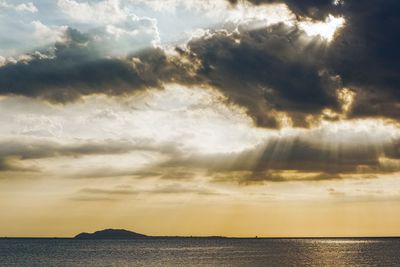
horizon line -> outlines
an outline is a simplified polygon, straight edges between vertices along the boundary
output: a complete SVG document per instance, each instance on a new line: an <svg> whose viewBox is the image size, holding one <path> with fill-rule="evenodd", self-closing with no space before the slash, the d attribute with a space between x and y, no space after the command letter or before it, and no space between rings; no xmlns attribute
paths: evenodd
<svg viewBox="0 0 400 267"><path fill-rule="evenodd" d="M400 235L385 235L377 236L379 235L373 236L286 236L288 237L280 236L246 236L241 237L237 236L223 236L215 235L205 236L183 235L145 235L144 237L128 238L124 240L136 239L157 238L198 238L221 239L358 239L373 239L396 238L400 238ZM59 237L55 236L41 237L40 236L26 237L0 236L0 239L74 239L78 240L74 236L70 237ZM111 239L102 239L105 240L118 240L110 238ZM102 240L100 239L86 239L89 240Z"/></svg>

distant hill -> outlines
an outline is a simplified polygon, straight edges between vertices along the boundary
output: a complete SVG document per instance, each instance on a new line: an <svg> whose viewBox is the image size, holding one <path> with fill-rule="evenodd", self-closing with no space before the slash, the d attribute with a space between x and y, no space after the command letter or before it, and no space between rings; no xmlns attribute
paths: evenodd
<svg viewBox="0 0 400 267"><path fill-rule="evenodd" d="M104 229L106 230L97 231L93 233L80 233L73 238L78 239L120 239L118 240L125 239L132 239L143 238L147 238L148 236L130 231L121 229Z"/></svg>

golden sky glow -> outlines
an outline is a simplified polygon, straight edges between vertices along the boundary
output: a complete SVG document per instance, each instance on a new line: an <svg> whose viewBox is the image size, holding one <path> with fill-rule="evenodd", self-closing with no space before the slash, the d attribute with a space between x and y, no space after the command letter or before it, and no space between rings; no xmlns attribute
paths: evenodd
<svg viewBox="0 0 400 267"><path fill-rule="evenodd" d="M1 202L3 235L18 236L70 236L80 231L89 231L110 226L134 229L148 234L165 235L296 236L381 235L379 225L384 223L387 227L384 234L395 234L400 218L396 215L399 207L395 204L399 196L397 175L372 175L364 172L345 175L344 180L327 177L327 181L309 181L320 172L283 171L278 174L289 182L250 183L239 185L233 180L220 180L208 170L210 166L177 167L161 168L172 159L168 152L174 146L188 154L215 155L257 149L272 138L296 137L326 148L326 153L336 153L339 161L343 146L356 146L368 144L378 147L400 135L400 130L397 125L379 120L368 120L333 122L323 121L318 127L307 129L283 128L279 131L256 129L241 108L223 103L224 97L210 88L187 88L172 84L162 91L153 91L123 99L110 99L94 96L75 104L63 107L44 105L35 100L12 98L3 98L1 103L3 107L14 106L14 122L2 130L2 137L11 140L16 133L27 142L36 143L30 150L42 142L51 140L65 145L77 145L77 140L90 140L93 144L105 142L112 147L114 143L139 140L138 147L130 151L80 155L68 154L59 156L20 160L11 158L10 162L27 169L19 172L2 172L1 177ZM284 142L272 152L278 155L290 155L293 144ZM256 151L250 159L250 165L255 165L261 156ZM245 172L227 173L227 177L244 176ZM220 157L221 164L228 166L231 160ZM382 222L372 218L386 218ZM101 121L102 128L94 127ZM150 138L155 145L146 143ZM382 165L390 164L382 159Z"/></svg>

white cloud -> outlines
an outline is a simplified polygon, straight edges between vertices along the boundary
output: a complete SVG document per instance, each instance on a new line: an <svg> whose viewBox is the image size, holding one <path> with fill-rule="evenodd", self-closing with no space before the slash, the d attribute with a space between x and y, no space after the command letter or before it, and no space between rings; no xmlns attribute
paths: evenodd
<svg viewBox="0 0 400 267"><path fill-rule="evenodd" d="M181 8L203 14L213 17L218 17L221 21L225 20L238 23L246 23L250 21L266 21L268 25L280 22L287 22L295 19L294 15L285 4L272 4L256 5L243 1L234 6L233 6L226 0L129 0L134 4L144 4L157 11L174 13L177 9Z"/></svg>
<svg viewBox="0 0 400 267"><path fill-rule="evenodd" d="M0 67L6 64L6 58L2 56L0 56Z"/></svg>
<svg viewBox="0 0 400 267"><path fill-rule="evenodd" d="M228 11L226 21L235 23L247 28L250 29L260 28L279 23L284 23L288 25L293 25L296 19L295 15L291 12L285 4L279 4L261 5L257 6L247 3L239 3L235 8Z"/></svg>
<svg viewBox="0 0 400 267"><path fill-rule="evenodd" d="M171 84L166 86L165 90L152 90L135 96L123 98L110 98L103 96L95 96L85 97L82 101L61 107L49 105L38 100L23 98L12 97L2 100L0 104L0 123L7 126L0 129L0 140L6 137L18 137L31 138L47 136L51 136L60 143L77 140L85 140L100 141L105 139L114 140L131 140L140 139L153 140L157 143L173 143L178 142L188 149L206 152L228 152L240 150L254 146L260 139L262 134L252 127L252 122L241 108L233 106L228 106L220 102L221 94L211 89L193 88L188 88L178 85Z"/></svg>
<svg viewBox="0 0 400 267"><path fill-rule="evenodd" d="M18 11L34 13L38 12L38 10L36 6L31 2L27 3L23 3L16 6L15 9Z"/></svg>
<svg viewBox="0 0 400 267"><path fill-rule="evenodd" d="M157 25L157 20L149 18L142 18L135 16L130 16L128 20L123 23L115 25L109 24L91 31L96 46L104 50L111 55L123 55L127 53L147 47L158 45L161 42Z"/></svg>
<svg viewBox="0 0 400 267"><path fill-rule="evenodd" d="M292 26L296 23L296 17L284 3L255 5L245 1L240 2L236 5L232 5L226 0L129 0L132 4L138 7L144 5L160 13L169 13L173 16L179 18L181 14L191 14L190 21L183 21L188 18L185 18L181 21L189 25L184 34L185 36L182 35L176 38L184 39L193 35L198 35L201 31L206 32L211 28L223 29L231 31L239 28L247 30L252 30L268 26L279 23L283 23ZM175 28L182 27L178 24L176 25L172 22L167 20L167 25L172 25L168 30L168 34L162 32L162 36L171 34Z"/></svg>
<svg viewBox="0 0 400 267"><path fill-rule="evenodd" d="M33 34L34 37L38 45L39 44L46 44L58 42L63 42L65 39L65 34L68 27L66 26L58 26L50 27L44 24L39 21L33 21L31 23L34 29Z"/></svg>
<svg viewBox="0 0 400 267"><path fill-rule="evenodd" d="M18 12L27 12L34 13L38 12L38 10L36 6L31 2L25 3L23 3L16 5L11 4L4 0L0 0L0 11L3 7L3 9L9 9L14 10Z"/></svg>
<svg viewBox="0 0 400 267"><path fill-rule="evenodd" d="M134 4L144 4L157 11L164 12L169 12L174 13L178 8L182 8L193 11L201 13L206 13L207 15L216 16L226 12L230 8L230 4L225 0L131 0L130 2Z"/></svg>
<svg viewBox="0 0 400 267"><path fill-rule="evenodd" d="M109 24L113 24L118 23L127 19L128 15L122 8L121 10L120 4L118 0L105 0L97 3L91 4L87 2L80 2L73 0L58 0L57 4L60 9L66 14L72 18L78 21L88 23Z"/></svg>
<svg viewBox="0 0 400 267"><path fill-rule="evenodd" d="M94 44L101 50L105 51L106 55L122 55L143 48L160 44L160 37L157 25L157 20L149 17L140 17L132 13L127 9L121 6L120 0L106 0L95 3L81 2L73 0L58 0L58 5L61 10L73 19L85 23L94 24L95 28L89 32L93 37Z"/></svg>

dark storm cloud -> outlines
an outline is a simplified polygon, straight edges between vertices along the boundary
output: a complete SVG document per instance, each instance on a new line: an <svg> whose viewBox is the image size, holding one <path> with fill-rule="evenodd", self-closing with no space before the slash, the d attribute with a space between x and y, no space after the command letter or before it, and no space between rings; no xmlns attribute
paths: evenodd
<svg viewBox="0 0 400 267"><path fill-rule="evenodd" d="M52 58L35 57L31 60L7 65L0 67L0 94L19 94L32 97L38 97L61 103L76 100L81 96L97 93L112 95L122 95L152 87L162 87L163 83L174 82L185 84L209 84L220 90L233 102L246 108L257 125L265 127L278 127L274 111L283 111L290 115L296 126L307 126L305 118L309 115L318 115L326 108L340 112L340 107L335 90L342 87L349 87L357 93L349 117L383 117L399 119L400 109L400 37L400 20L398 13L400 2L396 0L381 0L363 1L349 0L336 6L329 0L282 1L274 0L254 0L249 1L257 5L268 3L284 2L298 15L300 20L306 17L323 20L329 13L345 16L346 24L334 41L329 44L319 38L308 37L296 26L291 27L280 24L253 30L241 28L236 32L216 31L210 35L190 41L184 49L176 48L177 56L168 55L161 49L151 49L120 59L105 57L93 43L90 36L71 29L67 31L68 42L57 44Z"/></svg>
<svg viewBox="0 0 400 267"><path fill-rule="evenodd" d="M302 17L306 17L323 20L328 14L335 14L340 12L342 6L341 1L335 6L333 0L245 0L245 2L251 3L256 5L267 4L284 3L298 16ZM233 4L237 4L241 0L227 0Z"/></svg>
<svg viewBox="0 0 400 267"><path fill-rule="evenodd" d="M297 29L280 24L264 29L249 31L243 30L235 34L229 34L223 31L214 33L211 38L202 38L189 42L186 50L176 48L177 56L167 56L163 50L159 49L146 50L123 59L102 58L97 48L92 45L91 37L74 30L68 29L68 42L56 44L54 55L46 58L38 57L29 61L8 64L0 68L0 94L19 94L32 97L38 97L61 103L75 100L84 95L99 93L114 95L128 94L134 91L151 87L161 87L164 82L174 82L188 84L207 83L221 90L232 102L244 106L259 126L276 127L276 121L271 113L271 109L285 111L291 113L297 125L304 126L304 115L318 113L325 107L338 108L335 92L337 81L332 79L330 73L326 72L321 65L320 59L326 48L317 40L304 46L300 39L303 33Z"/></svg>
<svg viewBox="0 0 400 267"><path fill-rule="evenodd" d="M346 26L330 48L329 53L329 59L327 63L331 69L340 75L345 86L353 87L357 89L359 97L357 97L352 113L354 117L365 117L378 116L399 119L400 115L400 44L400 18L399 14L400 2L395 0L349 1L345 2L343 13L346 19Z"/></svg>
<svg viewBox="0 0 400 267"><path fill-rule="evenodd" d="M326 47L317 38L305 44L302 38L305 33L295 27L290 27L283 24L279 24L267 28L230 34L224 31L217 32L211 37L207 36L202 39L198 39L188 44L189 50L201 60L201 67L198 73L208 82L222 91L234 102L247 108L250 114L260 126L274 126L275 122L271 115L271 109L293 113L293 118L299 118L297 125L305 126L304 116L310 114L319 114L323 108L339 109L336 92L341 82L326 71L322 60L325 54Z"/></svg>
<svg viewBox="0 0 400 267"><path fill-rule="evenodd" d="M54 54L47 55L45 58L32 55L33 59L27 61L20 61L14 64L8 64L0 68L0 94L13 94L44 98L54 102L64 103L75 100L82 96L97 93L102 93L112 95L120 95L151 87L161 87L163 82L172 80L177 81L189 80L186 70L178 70L183 66L169 61L163 50L154 48L143 51L123 60L103 56L89 35L83 34L73 29L68 29L67 35L68 42L55 44ZM186 77L180 77L181 73Z"/></svg>
<svg viewBox="0 0 400 267"><path fill-rule="evenodd" d="M346 20L345 26L327 48L321 62L325 69L340 76L344 86L352 88L358 93L350 116L355 117L383 117L399 119L400 115L400 37L400 18L399 14L400 2L396 0L385 0L359 1L355 0L339 1L339 5L334 5L332 0L308 0L302 1L280 0L249 0L248 2L258 5L262 4L284 2L293 12L299 16L322 20L329 14L343 16ZM230 0L234 5L237 0Z"/></svg>
<svg viewBox="0 0 400 267"><path fill-rule="evenodd" d="M391 143L391 144L386 146L385 149L385 155L387 158L400 160L400 140L396 140Z"/></svg>

